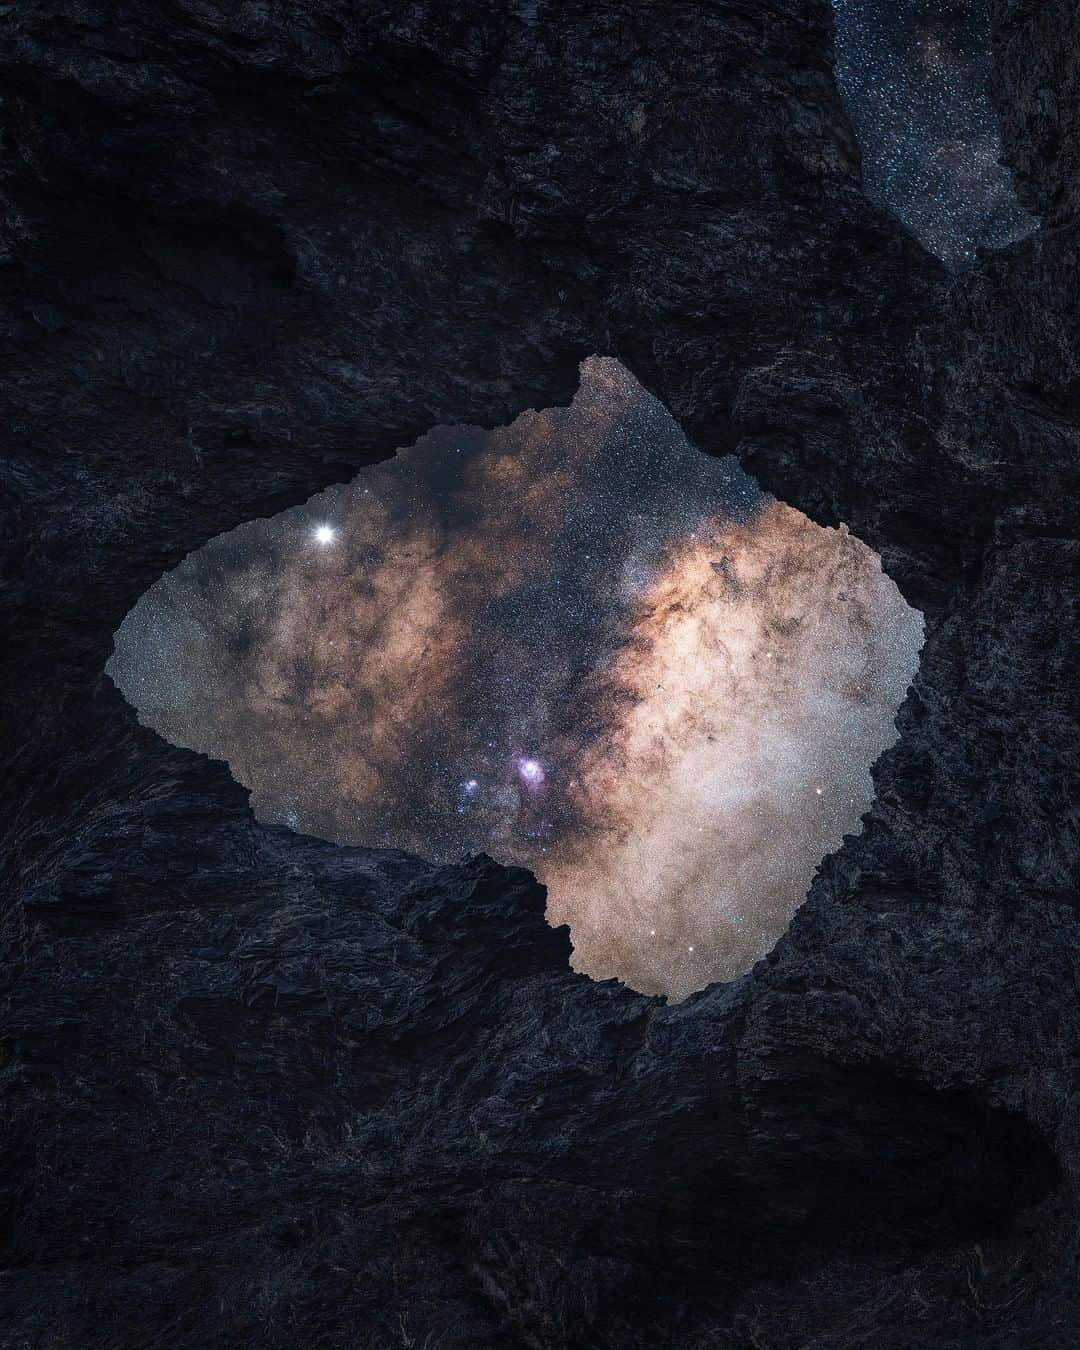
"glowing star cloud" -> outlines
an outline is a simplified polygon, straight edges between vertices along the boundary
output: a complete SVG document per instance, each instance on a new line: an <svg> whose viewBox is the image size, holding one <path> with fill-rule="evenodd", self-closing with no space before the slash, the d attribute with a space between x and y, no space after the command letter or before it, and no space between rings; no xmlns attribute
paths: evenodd
<svg viewBox="0 0 1080 1350"><path fill-rule="evenodd" d="M824 854L838 846L873 800L868 766L896 736L894 716L915 666L922 625L866 546L764 496L734 462L700 454L669 415L612 359L588 361L572 406L525 414L506 429L442 428L302 508L244 526L201 550L158 583L124 621L109 672L148 722L174 742L228 760L236 779L250 786L256 816L346 844L405 850L444 863L477 851L532 869L547 889L548 921L570 924L575 969L676 998L749 969L782 935ZM308 566L293 545L297 529L325 565Z"/></svg>
<svg viewBox="0 0 1080 1350"><path fill-rule="evenodd" d="M528 786L533 787L539 786L545 779L544 771L540 762L532 758L521 758L518 762L518 772L520 777Z"/></svg>

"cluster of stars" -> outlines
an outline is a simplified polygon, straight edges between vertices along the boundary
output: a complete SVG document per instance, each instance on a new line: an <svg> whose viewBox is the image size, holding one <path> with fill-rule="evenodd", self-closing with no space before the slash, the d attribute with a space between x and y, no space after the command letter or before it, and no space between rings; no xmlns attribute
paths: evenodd
<svg viewBox="0 0 1080 1350"><path fill-rule="evenodd" d="M972 261L979 246L1000 247L1030 232L1036 224L1017 202L1008 170L999 161L999 130L990 97L990 0L834 0L837 80L861 146L867 195L897 216L930 251L953 266Z"/></svg>

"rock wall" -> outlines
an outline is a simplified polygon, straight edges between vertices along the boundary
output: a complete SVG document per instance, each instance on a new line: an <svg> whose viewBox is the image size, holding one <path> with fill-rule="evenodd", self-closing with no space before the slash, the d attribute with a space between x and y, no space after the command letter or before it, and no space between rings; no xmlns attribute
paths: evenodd
<svg viewBox="0 0 1080 1350"><path fill-rule="evenodd" d="M1005 150L1021 199L1051 227L1075 219L1080 199L1080 114L1077 107L1080 90L1080 60L1077 47L1078 13L1068 0L1034 3L1030 0L993 0L996 84L995 95L1001 121Z"/></svg>
<svg viewBox="0 0 1080 1350"><path fill-rule="evenodd" d="M3 136L3 548L6 633L2 664L4 1214L0 1345L41 1346L808 1347L1068 1346L1076 1342L1077 894L1077 341L1068 74L1033 9L1001 3L999 97L1011 161L1054 227L952 279L861 196L855 147L831 81L825 0L639 6L627 0L503 0L477 7L315 0L302 7L27 0L0 16ZM566 931L549 929L533 879L481 857L447 869L258 827L223 766L172 748L142 728L101 672L121 617L156 576L221 529L302 499L442 422L497 423L572 395L579 358L616 354L711 452L735 449L766 486L826 524L845 519L928 616L925 655L862 835L825 862L789 933L749 976L673 1007L570 972ZM1031 135L1030 50L1050 91Z"/></svg>

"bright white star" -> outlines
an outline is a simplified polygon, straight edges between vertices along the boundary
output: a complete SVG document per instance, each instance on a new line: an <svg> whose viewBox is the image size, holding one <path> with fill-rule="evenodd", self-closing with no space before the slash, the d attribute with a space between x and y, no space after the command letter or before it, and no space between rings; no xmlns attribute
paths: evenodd
<svg viewBox="0 0 1080 1350"><path fill-rule="evenodd" d="M314 531L314 537L316 542L322 546L327 546L334 542L336 535L336 530L331 526L327 524L319 524Z"/></svg>
<svg viewBox="0 0 1080 1350"><path fill-rule="evenodd" d="M532 758L521 758L518 762L518 773L528 786L537 786L544 781L545 774L542 765L536 760Z"/></svg>

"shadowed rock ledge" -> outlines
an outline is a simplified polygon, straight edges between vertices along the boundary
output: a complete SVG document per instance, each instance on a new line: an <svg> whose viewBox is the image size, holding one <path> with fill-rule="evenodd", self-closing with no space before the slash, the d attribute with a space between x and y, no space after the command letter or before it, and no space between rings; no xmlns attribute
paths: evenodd
<svg viewBox="0 0 1080 1350"><path fill-rule="evenodd" d="M0 15L3 137L3 666L3 1201L0 1344L10 1346L820 1347L1072 1346L1076 1341L1077 959L1078 370L1071 67L1045 51L1053 34L1029 6L1001 2L999 96L1010 157L1048 229L952 279L861 196L855 148L830 78L826 3L634 5L630 3L356 4L317 0L300 8L27 2ZM122 616L159 573L223 529L300 500L442 422L496 423L572 396L580 357L616 354L709 452L736 450L766 486L824 523L845 519L928 616L928 643L862 835L825 862L789 933L749 976L672 1007L568 970L569 938L543 921L543 893L527 874L479 857L442 869L402 855L339 848L257 824L223 766L169 746L143 728L101 673Z"/></svg>

